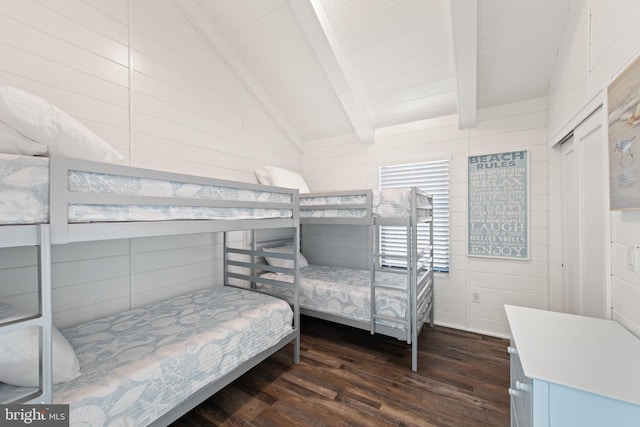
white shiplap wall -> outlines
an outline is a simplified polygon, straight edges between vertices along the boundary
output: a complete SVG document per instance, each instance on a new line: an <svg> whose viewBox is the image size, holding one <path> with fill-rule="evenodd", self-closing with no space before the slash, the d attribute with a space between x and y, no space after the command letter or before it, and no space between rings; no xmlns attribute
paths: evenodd
<svg viewBox="0 0 640 427"><path fill-rule="evenodd" d="M449 275L438 275L436 279L436 323L506 337L509 333L502 304L515 304L546 309L548 300L547 243L548 220L547 191L546 105L544 98L480 111L476 129L458 130L456 117L449 116L403 126L378 130L375 144L362 144L353 136L307 142L302 158L302 172L312 191L324 191L379 187L379 166L443 159L451 159L450 183L451 269ZM467 209L467 159L469 155L524 149L529 150L531 246L531 261L514 261L466 257ZM480 303L471 303L471 287L480 288Z"/></svg>
<svg viewBox="0 0 640 427"><path fill-rule="evenodd" d="M550 88L549 104L550 144L554 143L605 100L607 86L616 75L640 53L640 47L637 41L640 37L640 0L624 0L613 2L605 2L596 0L584 1L575 0L572 5L570 18ZM627 248L640 242L640 215L637 211L611 212L610 221L610 242L611 300L611 316L640 338L640 274L627 269ZM608 159L603 157L604 167L608 170Z"/></svg>
<svg viewBox="0 0 640 427"><path fill-rule="evenodd" d="M300 155L224 62L220 60L172 2L160 0L22 0L0 2L0 84L11 85L42 96L71 114L118 149L133 166L242 181L256 182L252 170L270 163L297 170ZM190 290L221 283L221 235L193 235L177 237L82 243L53 247L54 323L65 326ZM34 249L2 250L0 254L0 280L12 285L0 287L6 300L28 306L36 272ZM243 233L233 233L233 239L242 243L247 239Z"/></svg>

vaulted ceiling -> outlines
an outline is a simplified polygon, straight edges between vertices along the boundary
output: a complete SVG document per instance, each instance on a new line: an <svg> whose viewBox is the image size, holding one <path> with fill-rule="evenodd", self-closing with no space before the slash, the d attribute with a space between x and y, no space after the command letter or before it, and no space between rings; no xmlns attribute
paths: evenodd
<svg viewBox="0 0 640 427"><path fill-rule="evenodd" d="M460 128L475 126L477 109L546 96L568 12L572 0L179 0L180 7L272 116L291 140L301 148L303 141L342 135L355 132L362 142L374 142L375 129L457 113Z"/></svg>

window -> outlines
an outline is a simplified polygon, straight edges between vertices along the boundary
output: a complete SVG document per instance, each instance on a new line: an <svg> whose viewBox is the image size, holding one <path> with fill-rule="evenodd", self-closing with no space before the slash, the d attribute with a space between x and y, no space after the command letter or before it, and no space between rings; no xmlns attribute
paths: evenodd
<svg viewBox="0 0 640 427"><path fill-rule="evenodd" d="M443 160L421 163L380 167L380 189L408 187L415 186L433 195L434 259L434 270L438 272L449 272L449 160ZM406 233L404 227L390 227L386 226L381 228L380 243L382 252L396 252L392 248L405 247ZM404 260L396 258L382 258L382 264L386 266L406 267ZM429 224L418 227L418 237L420 243L427 242L429 229Z"/></svg>

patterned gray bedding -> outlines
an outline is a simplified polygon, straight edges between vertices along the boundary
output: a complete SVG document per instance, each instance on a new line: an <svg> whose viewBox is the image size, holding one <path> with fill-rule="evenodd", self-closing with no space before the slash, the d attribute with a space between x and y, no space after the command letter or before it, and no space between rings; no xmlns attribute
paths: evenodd
<svg viewBox="0 0 640 427"><path fill-rule="evenodd" d="M76 379L54 386L53 403L70 403L70 426L90 425L95 426L120 425L143 426L164 414L198 390L229 372L240 364L276 344L292 331L293 312L287 302L267 295L230 287L206 289L62 330L77 353L82 374ZM23 394L26 389L0 384L0 400Z"/></svg>
<svg viewBox="0 0 640 427"><path fill-rule="evenodd" d="M30 224L47 223L49 215L49 178L48 159L40 157L0 154L0 224Z"/></svg>
<svg viewBox="0 0 640 427"><path fill-rule="evenodd" d="M371 313L370 272L366 270L349 268L314 265L310 265L300 270L300 285L299 289L300 307L359 321L369 322ZM376 281L381 284L398 288L398 290L381 289L376 292L376 310L378 314L396 318L405 318L407 307L407 275L389 272L376 272ZM292 301L292 290L266 284L258 285L270 293ZM278 273L265 273L261 277L282 281L292 282L291 276ZM406 330L406 325L384 320L377 320L378 324Z"/></svg>
<svg viewBox="0 0 640 427"><path fill-rule="evenodd" d="M367 202L365 194L344 194L322 195L316 196L312 193L300 194L301 218L360 218L366 216L366 208L339 208L340 205L363 205ZM371 190L372 198L372 216L382 218L405 218L411 215L412 210L411 189L396 189ZM423 193L418 193L418 206L432 206L429 200Z"/></svg>
<svg viewBox="0 0 640 427"><path fill-rule="evenodd" d="M101 222L190 220L213 219L253 219L292 218L292 209L228 207L194 206L171 206L171 199L185 198L214 201L221 200L235 202L292 203L292 194L264 190L264 191L145 178L123 176L123 175L70 171L68 178L68 189L73 192L103 195L134 196L150 197L166 199L167 204L151 205L118 205L97 203L73 204L69 206L68 217L70 223ZM41 157L0 154L0 224L28 224L47 223L49 219L49 159Z"/></svg>

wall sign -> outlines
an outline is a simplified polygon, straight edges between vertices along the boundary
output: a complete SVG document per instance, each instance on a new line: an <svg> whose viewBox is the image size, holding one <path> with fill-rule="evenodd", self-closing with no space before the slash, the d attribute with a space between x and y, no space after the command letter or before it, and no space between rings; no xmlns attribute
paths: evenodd
<svg viewBox="0 0 640 427"><path fill-rule="evenodd" d="M475 256L517 259L529 259L528 244L528 151L517 151L492 154L469 156L468 161L468 256Z"/></svg>

